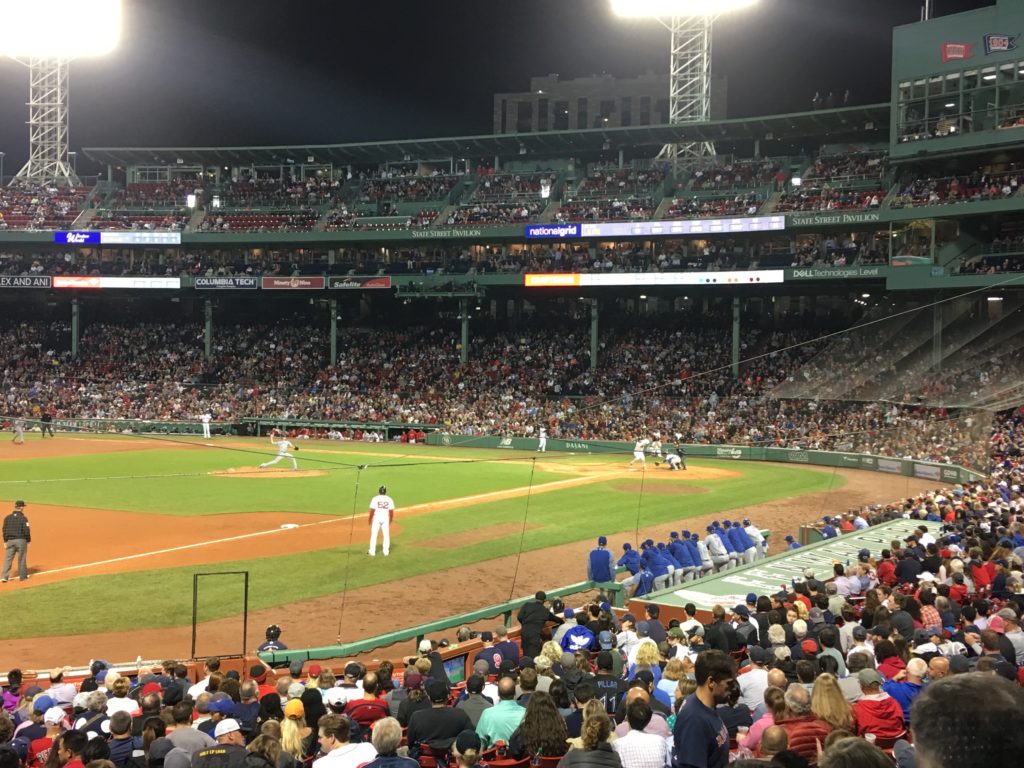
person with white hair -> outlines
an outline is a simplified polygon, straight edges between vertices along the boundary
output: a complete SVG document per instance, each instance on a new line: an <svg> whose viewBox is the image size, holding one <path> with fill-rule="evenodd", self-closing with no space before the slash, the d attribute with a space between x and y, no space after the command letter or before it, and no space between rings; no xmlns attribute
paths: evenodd
<svg viewBox="0 0 1024 768"><path fill-rule="evenodd" d="M897 674L895 678L884 683L881 689L899 703L904 713L904 719L907 724L911 722L910 718L911 708L914 701L924 688L924 679L928 673L927 661L916 656L907 663L905 671Z"/></svg>

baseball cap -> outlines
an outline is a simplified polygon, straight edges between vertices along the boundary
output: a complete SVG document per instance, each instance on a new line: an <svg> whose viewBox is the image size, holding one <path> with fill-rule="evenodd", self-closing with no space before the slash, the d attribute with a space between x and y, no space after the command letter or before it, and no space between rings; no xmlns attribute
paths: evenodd
<svg viewBox="0 0 1024 768"><path fill-rule="evenodd" d="M68 683L62 683L50 688L49 694L58 706L64 706L72 703L77 692L74 684Z"/></svg>
<svg viewBox="0 0 1024 768"><path fill-rule="evenodd" d="M492 632L484 630L480 633L479 638L482 642L493 642L493 636Z"/></svg>
<svg viewBox="0 0 1024 768"><path fill-rule="evenodd" d="M1013 610L1009 608L1004 608L998 611L996 615L1006 621L1011 621L1017 624L1021 624L1021 620Z"/></svg>
<svg viewBox="0 0 1024 768"><path fill-rule="evenodd" d="M219 738L230 733L241 730L238 721L232 718L227 718L217 723L214 734L215 738Z"/></svg>
<svg viewBox="0 0 1024 768"><path fill-rule="evenodd" d="M287 690L288 699L300 699L305 689L301 683L292 683Z"/></svg>
<svg viewBox="0 0 1024 768"><path fill-rule="evenodd" d="M855 625L852 630L852 635L855 640L862 641L866 640L867 636L867 631L864 627L860 625Z"/></svg>
<svg viewBox="0 0 1024 768"><path fill-rule="evenodd" d="M155 682L149 682L144 685L141 692L143 696L148 695L152 693L162 693L162 688L159 683Z"/></svg>
<svg viewBox="0 0 1024 768"><path fill-rule="evenodd" d="M818 652L818 646L815 640L809 639L805 639L801 644L801 649L805 654L816 655Z"/></svg>
<svg viewBox="0 0 1024 768"><path fill-rule="evenodd" d="M512 674L515 672L516 666L514 662L510 659L503 659L499 666L499 677Z"/></svg>
<svg viewBox="0 0 1024 768"><path fill-rule="evenodd" d="M33 710L38 713L45 713L47 710L56 706L56 702L48 695L40 695L33 701Z"/></svg>
<svg viewBox="0 0 1024 768"><path fill-rule="evenodd" d="M862 669L857 674L858 681L862 687L869 687L883 684L884 680L880 674L875 669Z"/></svg>
<svg viewBox="0 0 1024 768"><path fill-rule="evenodd" d="M859 550L858 555L858 559L862 561L867 561L870 557L870 550L864 548Z"/></svg>
<svg viewBox="0 0 1024 768"><path fill-rule="evenodd" d="M641 637L645 637L649 635L649 623L646 621L641 621L636 624L636 630L637 634Z"/></svg>
<svg viewBox="0 0 1024 768"><path fill-rule="evenodd" d="M301 700L296 698L288 701L284 708L285 717L292 719L297 719L304 716L305 713L304 706Z"/></svg>
<svg viewBox="0 0 1024 768"><path fill-rule="evenodd" d="M289 665L289 672L293 677L297 677L301 675L303 667L304 662L300 659L296 659L291 661Z"/></svg>
<svg viewBox="0 0 1024 768"><path fill-rule="evenodd" d="M792 542L794 541L794 537L791 535L787 535L786 534L785 539L788 542Z"/></svg>
<svg viewBox="0 0 1024 768"><path fill-rule="evenodd" d="M565 608L564 612L563 614L565 618L575 618L575 611L571 608Z"/></svg>
<svg viewBox="0 0 1024 768"><path fill-rule="evenodd" d="M344 671L344 676L352 678L357 678L361 672L361 668L360 665L354 662L350 662L345 666Z"/></svg>
<svg viewBox="0 0 1024 768"><path fill-rule="evenodd" d="M45 725L57 725L63 722L65 717L64 711L59 707L51 707L45 711L43 720Z"/></svg>
<svg viewBox="0 0 1024 768"><path fill-rule="evenodd" d="M431 702L442 702L447 700L448 694L448 690L444 683L439 680L432 680L427 686L426 691Z"/></svg>
<svg viewBox="0 0 1024 768"><path fill-rule="evenodd" d="M914 631L913 638L914 644L930 642L931 634L927 629L919 628Z"/></svg>
<svg viewBox="0 0 1024 768"><path fill-rule="evenodd" d="M749 609L744 605L738 605L733 608L732 612L737 615L743 616L745 618L749 618L750 614Z"/></svg>
<svg viewBox="0 0 1024 768"><path fill-rule="evenodd" d="M1001 634L1005 634L1005 624L1003 619L998 614L990 617L988 623L987 628L997 633Z"/></svg>
<svg viewBox="0 0 1024 768"><path fill-rule="evenodd" d="M25 507L27 503L23 500L17 500L15 503L15 507Z"/></svg>
<svg viewBox="0 0 1024 768"><path fill-rule="evenodd" d="M602 650L611 650L613 641L612 634L609 630L604 630L599 633L598 638L599 645Z"/></svg>
<svg viewBox="0 0 1024 768"><path fill-rule="evenodd" d="M758 596L754 593L748 593L745 600L746 603L757 603Z"/></svg>
<svg viewBox="0 0 1024 768"><path fill-rule="evenodd" d="M601 547L607 544L607 539L604 535L598 537L598 543Z"/></svg>
<svg viewBox="0 0 1024 768"><path fill-rule="evenodd" d="M432 645L429 639L424 639L419 642L418 648L419 653L429 653L432 649Z"/></svg>
<svg viewBox="0 0 1024 768"><path fill-rule="evenodd" d="M685 639L685 634L678 626L670 628L667 632L667 636L676 639Z"/></svg>
<svg viewBox="0 0 1024 768"><path fill-rule="evenodd" d="M308 672L309 676L319 676L322 671L322 666L315 664L308 667Z"/></svg>
<svg viewBox="0 0 1024 768"><path fill-rule="evenodd" d="M531 668L535 669L536 665L534 659L528 656L524 656L520 658L519 665L520 669L524 669Z"/></svg>
<svg viewBox="0 0 1024 768"><path fill-rule="evenodd" d="M90 692L79 692L74 698L72 704L73 708L77 710L82 710L87 708L88 700Z"/></svg>
<svg viewBox="0 0 1024 768"><path fill-rule="evenodd" d="M482 748L482 744L480 738L474 730L468 729L459 733L454 742L454 750L460 754L463 754L469 750L480 752Z"/></svg>
<svg viewBox="0 0 1024 768"><path fill-rule="evenodd" d="M229 698L225 699L215 701L211 700L208 704L208 711L228 715L235 715L235 706L233 701Z"/></svg>
<svg viewBox="0 0 1024 768"><path fill-rule="evenodd" d="M811 624L820 624L825 622L824 616L824 612L820 608L814 607L809 612L809 618Z"/></svg>
<svg viewBox="0 0 1024 768"><path fill-rule="evenodd" d="M954 674L958 674L967 673L970 669L970 662L966 656L960 654L956 654L948 657L949 660L950 672Z"/></svg>
<svg viewBox="0 0 1024 768"><path fill-rule="evenodd" d="M325 693L325 704L332 706L338 706L346 703L346 697L345 693L341 688L333 687Z"/></svg>
<svg viewBox="0 0 1024 768"><path fill-rule="evenodd" d="M597 654L596 660L597 668L600 669L613 669L613 660L611 652L606 650L603 650Z"/></svg>
<svg viewBox="0 0 1024 768"><path fill-rule="evenodd" d="M752 645L748 647L748 655L751 661L758 664L764 664L767 660L767 650L757 645Z"/></svg>
<svg viewBox="0 0 1024 768"><path fill-rule="evenodd" d="M262 665L257 664L250 667L249 676L254 680L258 682L263 682L266 678L268 673L268 669Z"/></svg>
<svg viewBox="0 0 1024 768"><path fill-rule="evenodd" d="M646 685L653 685L654 681L654 677L652 671L647 669L640 669L635 674L634 679L642 680Z"/></svg>

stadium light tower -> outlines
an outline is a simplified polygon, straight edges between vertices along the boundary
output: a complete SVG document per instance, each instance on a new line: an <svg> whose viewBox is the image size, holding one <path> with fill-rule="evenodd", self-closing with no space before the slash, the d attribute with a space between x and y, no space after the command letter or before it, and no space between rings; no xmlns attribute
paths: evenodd
<svg viewBox="0 0 1024 768"><path fill-rule="evenodd" d="M612 10L622 18L654 18L669 30L671 35L670 64L669 123L673 125L709 121L711 112L710 84L712 39L711 35L713 22L719 16L755 5L759 0L611 0ZM658 157L670 160L674 173L684 166L716 153L712 142L686 142L665 145Z"/></svg>
<svg viewBox="0 0 1024 768"><path fill-rule="evenodd" d="M75 170L68 162L69 112L69 66L71 59L108 53L118 44L121 28L121 0L45 0L9 0L0 4L3 14L3 34L0 38L0 52L29 68L29 158L12 180L73 185L80 184Z"/></svg>

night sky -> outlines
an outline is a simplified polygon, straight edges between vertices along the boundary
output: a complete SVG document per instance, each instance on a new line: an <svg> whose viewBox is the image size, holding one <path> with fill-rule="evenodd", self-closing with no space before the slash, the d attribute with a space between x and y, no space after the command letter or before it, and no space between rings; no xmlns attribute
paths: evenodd
<svg viewBox="0 0 1024 768"><path fill-rule="evenodd" d="M526 90L531 76L556 73L565 78L600 73L624 77L667 69L668 32L655 21L625 21L613 16L606 0L454 0L450 2L324 2L297 0L127 0L120 49L102 59L74 61L71 73L71 143L74 150L84 146L189 146L321 143L491 133L493 93ZM918 21L922 0L763 0L757 9L716 23L713 68L729 77L729 117L772 114L809 108L812 93L851 90L854 104L887 101L892 26ZM5 173L13 173L27 155L27 69L10 60L0 61L0 151L6 151ZM992 5L995 0L935 0L935 16Z"/></svg>

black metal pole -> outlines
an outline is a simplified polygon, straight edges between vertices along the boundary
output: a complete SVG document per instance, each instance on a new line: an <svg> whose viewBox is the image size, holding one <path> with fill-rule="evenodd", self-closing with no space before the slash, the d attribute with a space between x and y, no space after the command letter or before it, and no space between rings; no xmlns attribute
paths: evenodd
<svg viewBox="0 0 1024 768"><path fill-rule="evenodd" d="M193 574L193 598L192 621L192 629L191 652L190 659L194 660L196 657L197 631L197 618L198 596L198 585L199 573Z"/></svg>

